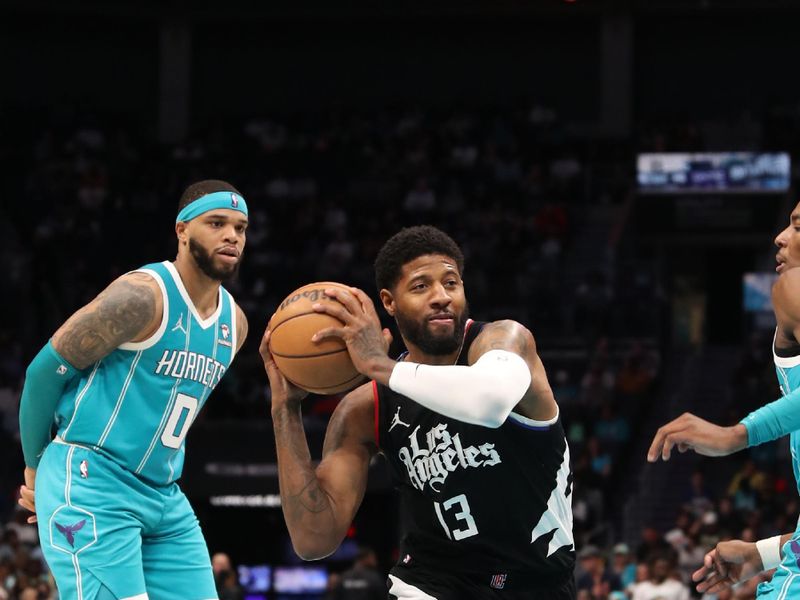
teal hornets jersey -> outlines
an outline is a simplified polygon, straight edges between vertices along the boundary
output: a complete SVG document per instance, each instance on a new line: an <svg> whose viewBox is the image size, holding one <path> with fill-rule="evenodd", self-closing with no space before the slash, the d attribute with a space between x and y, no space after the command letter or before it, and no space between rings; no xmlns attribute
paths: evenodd
<svg viewBox="0 0 800 600"><path fill-rule="evenodd" d="M773 340L773 356L781 392L785 396L800 387L800 355L792 357L781 357L776 354ZM790 446L792 461L792 466L798 491L800 494L800 465L798 461L800 460L800 431L793 431L790 435Z"/></svg>
<svg viewBox="0 0 800 600"><path fill-rule="evenodd" d="M66 442L86 446L104 454L125 468L153 485L166 485L180 477L184 460L184 439L197 414L232 362L237 348L235 303L230 293L220 286L217 310L205 320L201 318L189 296L174 265L167 261L148 265L135 271L151 275L158 283L163 297L163 316L158 330L149 338L141 342L124 344L83 373L81 378L64 393L57 406L56 417L59 438Z"/></svg>

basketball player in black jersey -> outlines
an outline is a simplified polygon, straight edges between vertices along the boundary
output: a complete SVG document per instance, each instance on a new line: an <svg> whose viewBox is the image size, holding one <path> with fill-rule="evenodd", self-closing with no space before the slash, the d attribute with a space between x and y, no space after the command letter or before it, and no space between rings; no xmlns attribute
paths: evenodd
<svg viewBox="0 0 800 600"><path fill-rule="evenodd" d="M550 598L575 598L569 453L558 410L531 332L515 321L480 323L469 320L462 278L464 263L462 252L451 238L432 226L403 229L383 246L374 265L383 308L395 319L408 352L395 362L386 355L391 334L381 328L374 306L367 295L359 289L326 291L339 302L318 304L313 309L337 317L344 326L318 331L315 341L333 336L343 339L357 369L372 380L346 395L334 412L327 429L322 460L316 468L311 461L301 419L300 403L305 393L290 384L279 371L268 350L269 330L260 346L272 392L272 414L276 439L282 507L295 550L308 561L329 555L339 546L363 499L370 459L377 451L386 454L409 521L401 545L400 558L389 574L389 598L401 600L434 600Z"/></svg>

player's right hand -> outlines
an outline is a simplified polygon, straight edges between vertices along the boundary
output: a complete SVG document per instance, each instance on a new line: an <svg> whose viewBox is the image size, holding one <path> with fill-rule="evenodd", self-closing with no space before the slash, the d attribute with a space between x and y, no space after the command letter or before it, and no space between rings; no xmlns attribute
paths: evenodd
<svg viewBox="0 0 800 600"><path fill-rule="evenodd" d="M27 518L27 522L30 524L37 522L34 491L36 470L29 467L26 467L24 471L24 479L25 483L20 487L20 497L18 500L19 505L35 514Z"/></svg>
<svg viewBox="0 0 800 600"><path fill-rule="evenodd" d="M745 448L747 444L747 431L744 425L739 424L729 427L722 427L704 420L690 413L684 414L658 429L648 451L647 458L648 462L656 462L660 456L664 461L669 460L673 447L677 446L680 453L691 449L704 456L724 456Z"/></svg>
<svg viewBox="0 0 800 600"><path fill-rule="evenodd" d="M692 574L693 581L698 582L696 588L697 592L715 594L740 582L744 581L761 572L763 565L755 543L750 543L739 540L731 540L718 543L716 547L705 555L703 566Z"/></svg>
<svg viewBox="0 0 800 600"><path fill-rule="evenodd" d="M295 402L299 402L307 396L308 392L300 388L289 382L281 372L274 360L269 348L269 343L271 332L268 328L264 334L259 349L269 381L273 407L282 404Z"/></svg>

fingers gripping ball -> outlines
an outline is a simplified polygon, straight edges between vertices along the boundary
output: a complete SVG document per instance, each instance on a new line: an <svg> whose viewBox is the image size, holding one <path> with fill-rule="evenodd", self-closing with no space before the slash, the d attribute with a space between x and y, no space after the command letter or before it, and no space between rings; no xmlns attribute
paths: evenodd
<svg viewBox="0 0 800 600"><path fill-rule="evenodd" d="M355 387L362 377L353 365L344 342L337 338L329 338L315 343L310 340L316 332L327 327L339 327L343 324L337 319L329 315L315 312L312 307L314 303L338 301L323 294L326 288L350 289L345 285L333 282L318 282L303 286L289 294L279 306L268 325L271 331L270 350L280 371L292 383L310 392L324 395L343 392Z"/></svg>

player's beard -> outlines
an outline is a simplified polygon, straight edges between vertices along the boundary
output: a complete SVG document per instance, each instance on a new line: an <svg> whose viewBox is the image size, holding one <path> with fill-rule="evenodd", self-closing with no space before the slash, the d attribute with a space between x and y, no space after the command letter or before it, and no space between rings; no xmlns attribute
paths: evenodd
<svg viewBox="0 0 800 600"><path fill-rule="evenodd" d="M241 253L238 261L232 265L215 266L213 255L208 251L198 242L190 238L189 241L189 250L199 269L207 276L211 279L217 281L225 281L233 278L238 274L239 266L241 262Z"/></svg>
<svg viewBox="0 0 800 600"><path fill-rule="evenodd" d="M450 354L458 350L462 343L466 324L469 314L468 306L465 302L464 308L460 315L454 315L454 327L453 334L445 336L433 334L430 329L426 320L420 321L404 314L399 310L395 312L395 317L400 333L404 338L418 347L425 353L434 356L442 356Z"/></svg>

